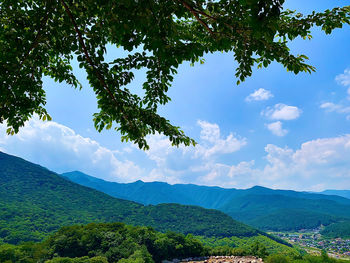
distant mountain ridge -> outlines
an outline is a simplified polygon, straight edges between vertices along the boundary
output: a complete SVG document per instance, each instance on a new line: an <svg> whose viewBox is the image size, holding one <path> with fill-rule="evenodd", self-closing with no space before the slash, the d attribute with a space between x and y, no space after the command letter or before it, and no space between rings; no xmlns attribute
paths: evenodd
<svg viewBox="0 0 350 263"><path fill-rule="evenodd" d="M350 199L350 190L326 190L318 193L321 193L319 194L330 195L334 195L339 196Z"/></svg>
<svg viewBox="0 0 350 263"><path fill-rule="evenodd" d="M224 237L229 236L248 236L268 235L249 226L234 220L227 215L219 211L211 209L206 209L196 206L173 204L165 204L145 206L135 202L115 198L93 189L79 185L63 178L45 168L16 157L0 152L0 243L4 242L16 244L22 241L40 241L50 233L65 225L80 224L95 222L122 222L133 225L151 226L160 231L174 231L186 234L191 233L195 235Z"/></svg>
<svg viewBox="0 0 350 263"><path fill-rule="evenodd" d="M350 218L350 199L334 195L326 195L318 193L299 192L290 190L274 190L260 186L256 186L245 190L203 186L188 184L180 184L170 185L166 183L158 182L147 183L140 181L126 184L109 182L75 171L61 175L76 183L99 190L113 196L145 204L176 203L190 205L196 205L208 208L221 210L236 219L264 230L296 230L306 228L313 228L322 224L327 225L345 219ZM288 223L285 219L287 215L290 220Z"/></svg>

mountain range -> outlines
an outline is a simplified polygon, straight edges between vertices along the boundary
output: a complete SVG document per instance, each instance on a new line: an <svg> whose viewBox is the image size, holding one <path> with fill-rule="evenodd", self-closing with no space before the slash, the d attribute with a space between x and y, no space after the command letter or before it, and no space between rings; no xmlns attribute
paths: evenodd
<svg viewBox="0 0 350 263"><path fill-rule="evenodd" d="M172 185L161 182L154 182L146 183L141 181L137 181L133 183L120 183L110 182L87 175L78 171L61 174L62 176L74 182L103 192L112 196L141 203L145 205L155 205L163 203L177 203L185 205L196 205L211 209L217 209L229 215L235 219L263 230L285 231L305 229L306 228L315 228L321 225L329 225L333 223L345 221L350 219L350 199L336 195L329 195L337 192L314 193L293 191L289 190L275 190L263 187L257 186L245 190L239 189L228 189L217 187L200 186L191 184L178 184Z"/></svg>
<svg viewBox="0 0 350 263"><path fill-rule="evenodd" d="M122 222L133 225L150 226L162 232L171 231L210 237L250 237L263 236L276 243L271 236L242 223L236 221L222 212L211 209L206 209L196 206L174 204L144 205L131 201L119 199L98 191L72 182L45 168L16 157L0 152L0 242L12 243L14 244L25 241L40 241L61 227L76 224L84 224L94 222Z"/></svg>

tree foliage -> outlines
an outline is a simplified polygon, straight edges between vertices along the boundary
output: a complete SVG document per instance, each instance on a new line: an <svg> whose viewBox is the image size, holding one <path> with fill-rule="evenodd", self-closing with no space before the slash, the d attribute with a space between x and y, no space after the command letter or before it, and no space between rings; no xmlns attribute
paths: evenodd
<svg viewBox="0 0 350 263"><path fill-rule="evenodd" d="M231 244L225 240L218 240L214 243L202 242L191 235L184 235L173 232L161 233L154 230L148 227L136 227L125 225L121 223L111 223L107 224L89 224L84 226L80 225L71 226L62 228L41 243L24 243L16 246L8 244L0 245L0 262L13 263L36 263L40 262L44 263L148 263L161 262L166 259L181 259L189 257L225 255L247 256L251 255L263 258L266 263L345 263L346 261L338 260L329 258L324 251L321 256L313 256L299 253L287 247L287 251L281 250L275 251L268 248L269 244L261 239L250 242L250 240L244 244L237 243L238 240L233 241L237 244Z"/></svg>
<svg viewBox="0 0 350 263"><path fill-rule="evenodd" d="M163 233L158 232L148 227L134 227L125 225L121 223L112 223L110 224L89 224L85 226L76 226L64 227L49 237L46 241L39 243L27 243L16 246L7 244L0 246L0 262L11 262L32 263L36 262L57 263L130 263L128 262L147 263L160 262L165 259L182 258L205 255L209 253L207 248L191 235L184 235L173 232Z"/></svg>
<svg viewBox="0 0 350 263"><path fill-rule="evenodd" d="M179 129L157 113L158 106L166 103L171 99L166 95L179 65L186 61L197 62L207 53L233 51L235 60L239 63L235 74L239 82L251 75L253 66L266 67L275 60L294 73L314 71L314 67L307 64L305 55L292 55L287 44L296 37L309 38L312 26L319 26L327 35L344 24L349 24L350 7L336 8L319 13L314 12L305 16L299 13L283 9L284 0L124 0L5 0L0 2L0 121L7 123L9 133L16 133L35 112L44 120L50 118L45 109L45 93L43 89L42 76L48 76L59 82L66 82L77 88L82 88L73 71L70 63L75 56L80 66L85 69L90 84L96 95L99 111L94 114L94 121L97 131L114 128L122 134L122 140L131 140L144 149L148 148L145 137L156 132L166 135L174 145L196 143ZM146 80L143 84L144 96L128 88L134 77L134 71L142 68L146 70ZM129 52L128 56L106 62L105 57L108 44L122 48Z"/></svg>

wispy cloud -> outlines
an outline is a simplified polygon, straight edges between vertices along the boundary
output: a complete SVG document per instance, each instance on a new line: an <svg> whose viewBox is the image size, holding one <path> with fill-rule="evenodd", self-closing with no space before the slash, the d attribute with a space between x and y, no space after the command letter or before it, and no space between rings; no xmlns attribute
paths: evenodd
<svg viewBox="0 0 350 263"><path fill-rule="evenodd" d="M335 77L336 82L340 85L348 88L347 91L347 96L348 94L347 100L344 99L337 103L329 102L325 102L321 103L320 108L325 110L327 112L332 112L340 114L346 114L346 119L350 121L350 115L348 115L350 112L349 99L350 101L350 69L345 69L343 74L340 74Z"/></svg>
<svg viewBox="0 0 350 263"><path fill-rule="evenodd" d="M335 77L336 82L340 85L347 87L349 87L350 85L350 70L349 68L344 70L344 73L340 74Z"/></svg>
<svg viewBox="0 0 350 263"><path fill-rule="evenodd" d="M335 77L336 82L340 85L348 88L347 91L349 101L350 99L350 68L346 69L345 69L343 74L340 74Z"/></svg>
<svg viewBox="0 0 350 263"><path fill-rule="evenodd" d="M262 101L267 100L273 97L273 94L269 91L262 88L261 88L257 90L256 90L248 96L246 97L245 101L249 102L254 101Z"/></svg>
<svg viewBox="0 0 350 263"><path fill-rule="evenodd" d="M344 106L339 104L335 104L330 102L325 102L320 105L320 108L327 110L328 112L345 113L350 113L350 106Z"/></svg>

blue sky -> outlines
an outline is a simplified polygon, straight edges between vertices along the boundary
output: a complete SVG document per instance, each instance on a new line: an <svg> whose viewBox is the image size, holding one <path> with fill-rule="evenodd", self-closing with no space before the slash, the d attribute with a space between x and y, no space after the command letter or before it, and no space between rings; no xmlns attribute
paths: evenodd
<svg viewBox="0 0 350 263"><path fill-rule="evenodd" d="M169 93L172 100L169 104L160 108L160 113L174 124L182 127L186 133L199 143L196 147L171 147L167 139L160 135L149 137L150 150L145 153L130 143L121 143L119 134L114 131L95 132L91 115L97 111L95 97L85 78L84 72L75 66L76 72L84 87L81 91L73 89L65 84L58 84L46 78L44 84L47 95L47 108L54 121L45 123L33 118L16 136L5 136L5 125L0 125L0 150L22 157L59 173L76 170L111 181L128 182L140 179L146 181L165 181L171 183L191 183L226 187L243 188L259 185L275 188L303 190L350 189L350 27L346 26L327 36L315 28L312 41L295 40L289 47L296 54L306 54L317 69L317 73L295 75L286 71L281 65L273 64L266 69L255 70L253 76L237 87L234 75L236 64L231 53L219 53L205 56L205 64L192 67L187 64L182 65ZM310 1L288 0L285 7L307 12L346 5L349 1ZM137 72L137 78L130 88L138 92L144 76L142 72ZM126 55L123 51L111 48L107 54L108 58Z"/></svg>

